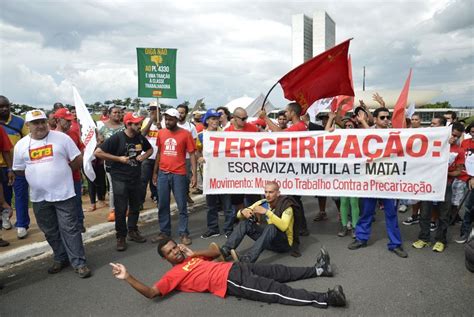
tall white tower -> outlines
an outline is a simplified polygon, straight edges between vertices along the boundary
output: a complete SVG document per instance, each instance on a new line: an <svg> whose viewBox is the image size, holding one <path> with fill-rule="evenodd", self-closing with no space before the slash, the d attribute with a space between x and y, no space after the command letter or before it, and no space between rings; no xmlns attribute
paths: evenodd
<svg viewBox="0 0 474 317"><path fill-rule="evenodd" d="M315 56L329 49L335 45L335 33L336 33L334 20L324 11L316 11L313 15L313 30L312 34L313 56Z"/></svg>

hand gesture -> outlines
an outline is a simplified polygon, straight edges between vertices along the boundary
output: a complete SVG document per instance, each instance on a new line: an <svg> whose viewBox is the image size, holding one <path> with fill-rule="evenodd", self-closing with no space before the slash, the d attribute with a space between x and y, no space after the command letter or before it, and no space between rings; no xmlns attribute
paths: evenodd
<svg viewBox="0 0 474 317"><path fill-rule="evenodd" d="M377 93L376 93L374 94L373 95L373 100L380 104L383 107L385 107L385 103L382 97Z"/></svg>
<svg viewBox="0 0 474 317"><path fill-rule="evenodd" d="M186 246L183 244L178 244L178 247L180 250L185 256L186 257L191 257L195 256L194 252Z"/></svg>
<svg viewBox="0 0 474 317"><path fill-rule="evenodd" d="M109 263L112 267L112 274L113 274L115 278L123 280L125 280L129 275L127 271L125 266L119 263Z"/></svg>
<svg viewBox="0 0 474 317"><path fill-rule="evenodd" d="M367 120L367 114L363 111L359 111L356 118L359 123L366 122Z"/></svg>
<svg viewBox="0 0 474 317"><path fill-rule="evenodd" d="M248 219L253 215L253 211L249 208L245 208L241 210L241 214L247 219Z"/></svg>
<svg viewBox="0 0 474 317"><path fill-rule="evenodd" d="M267 211L268 210L261 206L257 206L254 208L254 212L258 214L264 215Z"/></svg>
<svg viewBox="0 0 474 317"><path fill-rule="evenodd" d="M258 117L261 119L265 119L267 116L266 110L264 109L263 109L259 111Z"/></svg>

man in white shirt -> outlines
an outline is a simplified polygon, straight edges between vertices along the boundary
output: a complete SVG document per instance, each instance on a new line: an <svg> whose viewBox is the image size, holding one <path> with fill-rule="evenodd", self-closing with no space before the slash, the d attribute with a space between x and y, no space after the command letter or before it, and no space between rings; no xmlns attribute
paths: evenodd
<svg viewBox="0 0 474 317"><path fill-rule="evenodd" d="M47 118L44 112L40 110L28 111L25 118L26 124L30 130L30 134L24 137L16 144L14 149L13 170L18 174L24 174L30 187L30 199L33 204L33 210L39 227L43 232L54 253L54 263L48 270L48 274L54 274L59 272L70 264L74 267L76 273L82 278L91 277L91 271L87 266L82 238L78 223L78 218L75 206L75 195L72 171L79 169L82 165L82 158L81 153L70 137L63 133L55 131L48 131Z"/></svg>
<svg viewBox="0 0 474 317"><path fill-rule="evenodd" d="M176 109L178 110L180 117L178 121L178 127L182 128L190 132L195 142L197 138L197 132L195 127L193 124L186 120L189 110L188 106L185 104L179 104ZM190 196L189 191L189 186L192 175L191 168L191 164L190 157L189 153L186 153L186 164L188 192L187 195L187 200L188 204L195 203Z"/></svg>

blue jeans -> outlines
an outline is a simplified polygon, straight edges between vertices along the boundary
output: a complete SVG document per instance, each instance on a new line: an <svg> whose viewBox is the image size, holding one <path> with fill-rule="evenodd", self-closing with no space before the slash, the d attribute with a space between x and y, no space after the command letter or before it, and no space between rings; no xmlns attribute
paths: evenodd
<svg viewBox="0 0 474 317"><path fill-rule="evenodd" d="M78 180L80 181L74 181L74 188L76 196L75 197L75 204L78 218L78 222L81 230L84 223L84 214L82 206L82 181Z"/></svg>
<svg viewBox="0 0 474 317"><path fill-rule="evenodd" d="M33 202L33 210L39 227L45 235L46 239L53 250L54 254L54 261L59 262L65 262L69 261L74 268L83 267L86 263L84 248L81 233L79 229L76 208L75 196L64 201L50 202L45 201L37 202Z"/></svg>
<svg viewBox="0 0 474 317"><path fill-rule="evenodd" d="M206 195L206 201L208 206L207 219L207 227L209 231L219 233L218 214L218 204L220 200L221 206L224 212L225 217L224 228L224 233L228 234L233 231L234 214L231 202L230 194L220 194L218 195Z"/></svg>
<svg viewBox="0 0 474 317"><path fill-rule="evenodd" d="M380 199L383 203L386 223L386 229L389 240L388 249L392 250L402 245L401 233L398 224L396 205L394 199ZM363 206L362 213L356 227L356 239L363 242L367 242L369 240L371 232L371 228L376 206L378 199L370 198L363 198Z"/></svg>
<svg viewBox="0 0 474 317"><path fill-rule="evenodd" d="M13 190L15 194L15 203L16 217L17 221L15 225L17 228L20 227L28 229L30 222L28 207L29 199L29 186L26 180L26 176L16 176L14 181L13 186L8 186L8 176L7 178L8 170L5 166L0 169L4 176L2 182L3 190L6 202L11 206L12 202Z"/></svg>
<svg viewBox="0 0 474 317"><path fill-rule="evenodd" d="M256 240L254 244L248 252L248 253L240 257L240 261L243 262L255 263L261 253L265 250L270 250L281 253L290 251L291 247L288 242L286 234L278 229L275 225L271 224L265 225L259 225L250 220L243 220L234 229L224 246L229 249L236 249L247 234L251 239Z"/></svg>
<svg viewBox="0 0 474 317"><path fill-rule="evenodd" d="M179 235L189 234L188 227L187 197L188 189L186 175L181 175L170 173L166 173L160 170L158 174L158 187L159 189L158 194L159 198L158 207L158 214L160 230L161 232L171 236L171 227L170 204L170 195L172 190L179 212L179 218L178 231Z"/></svg>
<svg viewBox="0 0 474 317"><path fill-rule="evenodd" d="M146 198L146 192L148 184L149 184L152 197L158 197L157 194L157 187L153 184L152 179L154 166L155 164L155 160L149 159L148 159L143 162L142 161L141 170L141 204L143 204Z"/></svg>

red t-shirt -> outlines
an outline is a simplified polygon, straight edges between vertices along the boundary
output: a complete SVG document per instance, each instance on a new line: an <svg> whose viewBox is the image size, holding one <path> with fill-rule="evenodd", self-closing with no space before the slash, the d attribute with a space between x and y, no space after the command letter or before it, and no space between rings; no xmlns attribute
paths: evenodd
<svg viewBox="0 0 474 317"><path fill-rule="evenodd" d="M195 127L198 134L199 133L204 130L205 127L204 126L202 123L197 123L196 125L195 123Z"/></svg>
<svg viewBox="0 0 474 317"><path fill-rule="evenodd" d="M13 146L6 132L3 127L0 126L0 151L5 152L7 152L11 150Z"/></svg>
<svg viewBox="0 0 474 317"><path fill-rule="evenodd" d="M192 153L196 150L195 143L190 132L186 129L178 128L175 132L166 129L162 129L158 131L156 143L159 150L160 159L159 166L160 170L170 173L181 175L186 175L186 152Z"/></svg>
<svg viewBox="0 0 474 317"><path fill-rule="evenodd" d="M255 125L245 122L244 126L242 130L236 130L233 124L231 124L223 131L240 132L259 132L259 130Z"/></svg>
<svg viewBox="0 0 474 317"><path fill-rule="evenodd" d="M474 149L474 138L469 138L471 139L465 139L461 144L461 148L465 151L469 150L470 149Z"/></svg>
<svg viewBox="0 0 474 317"><path fill-rule="evenodd" d="M457 153L458 153L454 161L448 168L448 172L452 172L452 171L456 170L456 165L462 165L464 166L465 162L465 151L459 146L454 144L450 146L450 152ZM466 182L469 180L469 176L466 171L464 167L463 167L463 168L460 175L455 177L452 177L448 176L448 183L452 183L453 179L458 179Z"/></svg>
<svg viewBox="0 0 474 317"><path fill-rule="evenodd" d="M306 131L309 129L303 121L299 121L299 122L283 130L286 131L292 132L297 131Z"/></svg>
<svg viewBox="0 0 474 317"><path fill-rule="evenodd" d="M81 140L80 136L79 135L76 131L69 129L67 133L66 133L74 142L78 148L81 152L83 151L85 147ZM78 170L73 171L73 178L74 182L80 181L82 179L81 176L81 171L80 169Z"/></svg>
<svg viewBox="0 0 474 317"><path fill-rule="evenodd" d="M101 115L100 120L100 121L104 122L108 120L109 120L109 116L107 115Z"/></svg>
<svg viewBox="0 0 474 317"><path fill-rule="evenodd" d="M80 126L78 122L76 120L72 120L71 123L70 131L71 130L75 132L79 135L81 134L80 130Z"/></svg>
<svg viewBox="0 0 474 317"><path fill-rule="evenodd" d="M220 297L225 297L227 289L227 279L233 262L213 262L203 257L194 257L183 260L183 263L176 265L163 276L160 280L155 283L155 287L159 290L160 294L163 296L175 289L185 292L209 292Z"/></svg>

